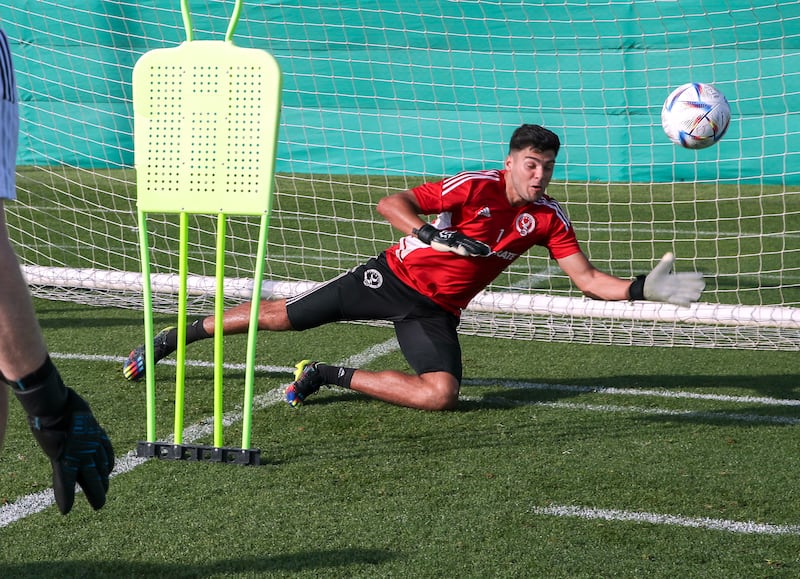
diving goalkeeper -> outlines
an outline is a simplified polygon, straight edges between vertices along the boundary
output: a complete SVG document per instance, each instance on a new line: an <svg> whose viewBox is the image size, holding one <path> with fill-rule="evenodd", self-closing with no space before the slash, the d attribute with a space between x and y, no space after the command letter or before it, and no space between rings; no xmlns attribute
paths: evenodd
<svg viewBox="0 0 800 579"><path fill-rule="evenodd" d="M302 404L323 385L337 385L394 404L425 410L453 409L457 404L462 376L461 350L457 331L461 310L514 261L532 246L542 245L584 295L601 300L652 300L686 306L698 300L705 285L701 273L672 273L673 255L668 253L650 273L627 281L596 269L583 253L569 219L557 201L546 195L560 147L559 136L542 126L526 124L514 130L503 169L470 171L381 198L376 210L405 237L380 255L312 290L287 299L263 300L259 309L258 330L301 331L332 322L360 320L384 320L393 322L400 348L415 374L387 370L375 372L305 360L298 364L294 382L285 391L286 401L294 407ZM251 306L246 302L224 312L223 327L224 334L247 333ZM177 329L168 327L155 336L153 344L156 362L177 349ZM145 345L132 351L122 369L128 380L141 380L145 370ZM187 326L187 343L211 337L215 321L211 315ZM423 220L421 215L438 215L431 224Z"/></svg>

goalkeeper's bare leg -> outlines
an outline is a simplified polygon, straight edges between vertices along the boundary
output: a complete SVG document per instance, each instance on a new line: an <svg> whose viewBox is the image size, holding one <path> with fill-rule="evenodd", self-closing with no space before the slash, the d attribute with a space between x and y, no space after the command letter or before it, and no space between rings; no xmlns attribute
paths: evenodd
<svg viewBox="0 0 800 579"><path fill-rule="evenodd" d="M393 322L399 345L415 374L392 371L368 371L325 364L308 360L298 364L294 382L287 388L286 399L292 406L298 406L323 385L334 385L350 389L389 403L425 410L442 410L454 408L457 404L462 372L461 350L457 333L458 317L412 289L397 278L386 263L385 256L381 255L307 292L288 299L263 300L259 303L257 329L263 331L302 331L339 321L368 320L388 320ZM225 311L220 325L224 334L243 334L249 331L251 303L243 303ZM186 333L187 343L212 337L215 331L215 317L209 316L188 325ZM157 335L153 345L157 360L177 349L177 330L169 329ZM144 345L131 352L126 368L134 366L137 370L125 376L137 380L144 371Z"/></svg>
<svg viewBox="0 0 800 579"><path fill-rule="evenodd" d="M279 312L283 310L285 315L285 300L263 300L260 305L258 330L286 331L291 329L288 319L282 320ZM224 312L223 321L223 335L230 335L247 333L249 328L250 312L250 301L233 307ZM170 326L160 331L153 339L154 361L157 363L177 350L177 328ZM138 381L145 377L145 347L143 343L131 351L123 366L123 375L127 380ZM186 344L213 337L215 330L215 320L214 316L196 320L186 327Z"/></svg>
<svg viewBox="0 0 800 579"><path fill-rule="evenodd" d="M341 372L339 367L316 363L327 376L337 376L342 373L347 374L348 383L339 385L382 401L397 405L430 411L453 409L457 403L460 386L458 378L449 372L427 372L415 375L394 371L371 371L356 369L345 369ZM289 331L294 329L286 311L286 299L262 300L259 306L258 331ZM225 310L222 327L224 335L244 334L248 332L250 317L250 303L246 302ZM215 330L215 316L209 316L191 324L187 329L187 343L213 337ZM168 340L174 347L163 349L161 359L176 350L177 329L168 328L164 339L161 332L156 338L160 341ZM138 358L143 369L144 347L140 346L130 354ZM329 378L319 384L337 385L336 379ZM135 379L140 379L144 374L143 370ZM126 367L132 365L129 358ZM159 345L155 344L157 352Z"/></svg>

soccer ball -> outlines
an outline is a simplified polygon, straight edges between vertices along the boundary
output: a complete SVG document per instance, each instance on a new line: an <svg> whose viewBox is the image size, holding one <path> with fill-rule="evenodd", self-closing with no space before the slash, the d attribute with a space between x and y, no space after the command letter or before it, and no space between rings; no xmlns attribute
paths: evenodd
<svg viewBox="0 0 800 579"><path fill-rule="evenodd" d="M662 126L669 139L674 143L690 149L701 149L713 145L723 137L729 125L731 114L729 104L724 95L710 84L698 83L687 83L674 90L664 102L661 115Z"/></svg>

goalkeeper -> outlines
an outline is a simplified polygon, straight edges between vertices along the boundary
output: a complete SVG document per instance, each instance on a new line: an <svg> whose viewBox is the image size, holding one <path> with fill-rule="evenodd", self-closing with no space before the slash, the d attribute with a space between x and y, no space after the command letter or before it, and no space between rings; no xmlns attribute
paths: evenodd
<svg viewBox="0 0 800 579"><path fill-rule="evenodd" d="M19 122L16 88L8 41L4 32L0 28L0 280L0 404L0 447L4 437L8 411L8 383L26 412L33 435L50 460L53 471L53 486L58 509L66 515L73 507L76 484L80 484L89 503L96 510L104 505L109 483L109 475L114 465L114 454L110 441L95 419L87 403L75 392L64 385L57 369L50 360L33 307L26 282L22 275L16 255L9 241L5 218L4 199L15 199L15 169Z"/></svg>
<svg viewBox="0 0 800 579"><path fill-rule="evenodd" d="M291 406L298 406L323 385L338 385L390 403L426 410L453 409L457 404L462 376L461 351L457 331L461 310L517 258L534 245L544 246L575 285L588 297L603 300L653 300L685 306L698 299L705 285L701 273L672 273L673 256L668 253L650 274L629 281L596 270L582 251L568 217L558 203L546 194L560 147L559 136L542 126L525 124L514 131L502 170L469 171L385 197L378 203L377 210L389 223L405 235L398 243L362 265L306 293L287 299L264 300L260 303L259 330L303 330L338 321L361 320L385 320L393 322L400 347L415 374L387 371L374 372L305 360L297 365L295 380L284 393ZM248 331L250 305L245 303L225 311L222 330L228 335ZM177 349L177 330L169 327L154 337L154 356L157 361ZM131 353L122 370L128 380L139 380L144 374L145 346L140 346ZM193 322L187 329L187 343L210 337L214 330L213 316ZM420 215L438 215L432 223L424 222Z"/></svg>

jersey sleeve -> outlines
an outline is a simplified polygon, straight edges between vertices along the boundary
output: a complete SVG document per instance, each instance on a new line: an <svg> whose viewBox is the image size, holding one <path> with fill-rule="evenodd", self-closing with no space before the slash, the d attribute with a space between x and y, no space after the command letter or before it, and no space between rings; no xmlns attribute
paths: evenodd
<svg viewBox="0 0 800 579"><path fill-rule="evenodd" d="M436 182L427 182L420 185L411 190L415 196L422 213L428 215L441 213L445 209L443 208L442 181Z"/></svg>
<svg viewBox="0 0 800 579"><path fill-rule="evenodd" d="M582 251L574 230L574 228L566 215L556 202L556 209L554 217L550 223L550 229L547 239L546 246L552 258L558 260Z"/></svg>
<svg viewBox="0 0 800 579"><path fill-rule="evenodd" d="M440 214L444 212L458 212L469 200L472 194L481 187L481 182L474 179L458 179L463 173L451 178L440 181L424 183L412 189L422 213L427 215ZM456 184L452 185L455 179Z"/></svg>

